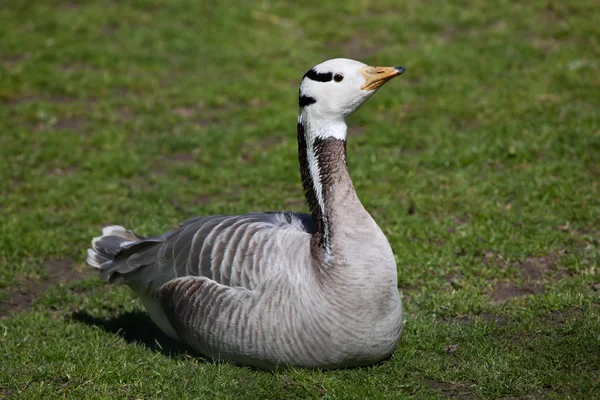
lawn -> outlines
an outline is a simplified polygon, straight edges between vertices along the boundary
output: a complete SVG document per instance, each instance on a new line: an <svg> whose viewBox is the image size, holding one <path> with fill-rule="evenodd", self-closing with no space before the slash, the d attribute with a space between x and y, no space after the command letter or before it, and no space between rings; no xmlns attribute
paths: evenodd
<svg viewBox="0 0 600 400"><path fill-rule="evenodd" d="M596 0L511 2L502 0L446 2L404 1L311 1L299 3L269 0L259 2L170 0L93 1L11 0L0 8L0 399L107 398L339 399L418 398L528 399L600 398L600 29L600 9ZM396 256L406 317L404 333L392 358L372 367L330 371L300 370L269 372L206 360L158 332L129 288L102 284L84 261L89 241L106 225L118 223L145 235L163 233L191 216L275 210L306 211L298 170L296 130L298 83L311 66L333 57L353 58L372 65L403 65L408 72L389 83L349 121L348 154L350 171L361 200L387 235Z"/></svg>

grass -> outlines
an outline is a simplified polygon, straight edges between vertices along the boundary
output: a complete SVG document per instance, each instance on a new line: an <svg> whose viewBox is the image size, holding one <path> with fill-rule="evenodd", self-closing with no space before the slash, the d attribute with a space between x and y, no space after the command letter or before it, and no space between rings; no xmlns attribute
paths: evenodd
<svg viewBox="0 0 600 400"><path fill-rule="evenodd" d="M89 398L373 399L380 398L600 398L600 283L600 55L599 10L594 0L513 2L476 0L451 3L412 1L311 1L300 4L269 0L254 3L139 0L118 1L11 1L0 8L0 236L0 398L20 399ZM319 61L342 56L377 65L403 65L408 72L385 87L352 118L348 147L350 168L359 196L387 234L395 253L407 316L404 334L392 359L368 368L328 371L289 370L272 373L212 362L192 355L157 332L128 288L101 284L84 263L85 249L103 225L118 223L144 234L159 233L194 215L272 210L305 211L296 158L297 85L303 73Z"/></svg>

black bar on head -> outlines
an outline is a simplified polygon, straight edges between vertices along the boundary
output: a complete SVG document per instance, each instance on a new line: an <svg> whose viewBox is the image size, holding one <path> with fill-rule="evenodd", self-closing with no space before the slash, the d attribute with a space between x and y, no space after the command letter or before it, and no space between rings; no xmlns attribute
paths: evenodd
<svg viewBox="0 0 600 400"><path fill-rule="evenodd" d="M299 106L300 108L316 103L316 99L312 97L303 95L302 94L299 98Z"/></svg>
<svg viewBox="0 0 600 400"><path fill-rule="evenodd" d="M333 74L331 73L319 73L313 69L311 69L305 74L303 78L308 78L315 81L324 82L328 82L332 80L333 78Z"/></svg>

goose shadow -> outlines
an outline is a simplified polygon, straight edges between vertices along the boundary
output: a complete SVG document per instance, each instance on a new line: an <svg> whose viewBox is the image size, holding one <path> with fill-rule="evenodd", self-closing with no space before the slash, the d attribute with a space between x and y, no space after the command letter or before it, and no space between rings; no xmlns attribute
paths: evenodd
<svg viewBox="0 0 600 400"><path fill-rule="evenodd" d="M146 313L138 311L127 312L114 317L104 318L100 318L83 311L71 313L70 320L92 326L98 327L106 331L122 338L128 343L133 343L142 344L153 351L160 352L167 356L175 358L190 356L202 361L207 362L206 358L188 346L169 337L160 330L152 321Z"/></svg>

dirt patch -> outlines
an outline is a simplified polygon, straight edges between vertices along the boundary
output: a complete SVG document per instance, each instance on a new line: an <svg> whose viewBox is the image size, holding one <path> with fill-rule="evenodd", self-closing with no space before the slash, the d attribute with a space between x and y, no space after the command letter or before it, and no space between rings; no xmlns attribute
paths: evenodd
<svg viewBox="0 0 600 400"><path fill-rule="evenodd" d="M238 157L238 159L241 163L248 164L254 164L255 158L254 159L255 153L255 149L246 148L242 149Z"/></svg>
<svg viewBox="0 0 600 400"><path fill-rule="evenodd" d="M79 168L74 166L70 167L64 168L59 168L57 167L51 170L47 173L47 176L58 176L62 177L69 176L73 174L79 170Z"/></svg>
<svg viewBox="0 0 600 400"><path fill-rule="evenodd" d="M472 220L472 214L463 214L465 215L457 216L452 218L452 221L455 225L448 228L447 227L447 231L451 233L456 233L458 229L456 229L468 223L471 218Z"/></svg>
<svg viewBox="0 0 600 400"><path fill-rule="evenodd" d="M455 324L459 325L466 324L472 324L478 321L482 321L489 324L493 324L497 327L500 327L508 325L509 321L508 317L504 316L500 316L492 314L482 314L478 316L464 315L457 316L449 320L449 322Z"/></svg>
<svg viewBox="0 0 600 400"><path fill-rule="evenodd" d="M119 27L119 26L115 24L110 24L102 28L100 32L102 36L111 36L115 34L118 31Z"/></svg>
<svg viewBox="0 0 600 400"><path fill-rule="evenodd" d="M409 103L404 103L403 105L391 108L384 110L381 114L385 119L391 122L396 123L411 116L417 108Z"/></svg>
<svg viewBox="0 0 600 400"><path fill-rule="evenodd" d="M541 319L550 325L556 326L560 326L567 325L581 315L581 309L577 308L572 308L572 309L557 311L553 311L548 314Z"/></svg>
<svg viewBox="0 0 600 400"><path fill-rule="evenodd" d="M293 379L288 376L289 375L283 374L280 379L280 383L285 387L295 386L298 383Z"/></svg>
<svg viewBox="0 0 600 400"><path fill-rule="evenodd" d="M78 72L98 72L98 68L97 68L90 64L79 62L73 62L75 63L67 64L62 66L62 71L67 73Z"/></svg>
<svg viewBox="0 0 600 400"><path fill-rule="evenodd" d="M551 273L559 278L564 275L564 271L560 269L553 269L559 257L556 253L542 257L527 257L520 265L520 269L522 274L528 281L541 284L545 276Z"/></svg>
<svg viewBox="0 0 600 400"><path fill-rule="evenodd" d="M362 126L352 126L348 128L347 132L347 136L350 137L362 137L365 132L365 128Z"/></svg>
<svg viewBox="0 0 600 400"><path fill-rule="evenodd" d="M411 87L417 87L421 85L422 83L422 79L418 78L411 78L405 77L407 78L403 78L403 83Z"/></svg>
<svg viewBox="0 0 600 400"><path fill-rule="evenodd" d="M444 351L451 354L457 352L459 349L459 345L457 344L450 344L444 348Z"/></svg>
<svg viewBox="0 0 600 400"><path fill-rule="evenodd" d="M74 268L75 263L72 260L59 258L46 261L42 265L45 271L45 277L28 278L19 288L8 292L8 297L0 302L0 319L6 318L9 314L29 309L36 298L47 290L50 286L83 278L86 274L79 270ZM93 273L90 270L86 272Z"/></svg>
<svg viewBox="0 0 600 400"><path fill-rule="evenodd" d="M227 192L227 196L230 200L231 201L239 201L242 199L246 192L248 192L249 188L244 186L234 186Z"/></svg>
<svg viewBox="0 0 600 400"><path fill-rule="evenodd" d="M69 104L77 102L81 101L80 100L76 98L68 96L60 95L54 95L44 98L40 98L40 100L46 101L55 104Z"/></svg>
<svg viewBox="0 0 600 400"><path fill-rule="evenodd" d="M199 196L195 196L193 202L194 206L202 206L207 205L214 201L214 197L207 195L197 195Z"/></svg>
<svg viewBox="0 0 600 400"><path fill-rule="evenodd" d="M198 102L192 105L173 107L170 112L191 124L200 127L205 128L220 124L226 124L232 113L238 110L246 109L247 105L230 101L226 97L222 104L208 105L202 102ZM249 106L256 108L262 106L263 103L257 103L255 98L248 103ZM165 84L165 87L169 87L171 84Z"/></svg>
<svg viewBox="0 0 600 400"><path fill-rule="evenodd" d="M13 64L19 63L23 61L24 61L30 57L30 53L12 54L1 54L0 52L0 62L4 63Z"/></svg>
<svg viewBox="0 0 600 400"><path fill-rule="evenodd" d="M569 7L558 7L553 4L549 2L545 8L541 9L536 13L539 18L544 20L549 23L555 24L565 19L564 12L575 11L573 10L569 10L568 11Z"/></svg>
<svg viewBox="0 0 600 400"><path fill-rule="evenodd" d="M142 192L155 189L155 185L150 179L150 177L141 175L136 175L129 178L122 178L118 180L120 184L127 193L131 196L135 196L138 192ZM154 169L152 172L155 173Z"/></svg>
<svg viewBox="0 0 600 400"><path fill-rule="evenodd" d="M171 110L173 114L174 114L186 119L191 117L195 115L195 110L189 107L176 107Z"/></svg>
<svg viewBox="0 0 600 400"><path fill-rule="evenodd" d="M336 53L340 53L345 57L358 60L367 58L378 53L386 47L364 39L370 36L372 41L374 37L360 33L356 33L349 39L342 42L328 42L327 47L331 49L335 49Z"/></svg>
<svg viewBox="0 0 600 400"><path fill-rule="evenodd" d="M466 315L459 315L461 316L457 316L453 317L450 321L454 324L459 325L465 324L469 324L473 323L474 319L474 317Z"/></svg>
<svg viewBox="0 0 600 400"><path fill-rule="evenodd" d="M312 387L316 392L319 398L325 398L326 394L326 392L324 388L320 384L316 384L316 383L312 385Z"/></svg>
<svg viewBox="0 0 600 400"><path fill-rule="evenodd" d="M122 86L122 87L115 88L112 92L113 93L113 97L117 99L123 100L129 97L139 97L140 93L134 90L127 87Z"/></svg>
<svg viewBox="0 0 600 400"><path fill-rule="evenodd" d="M196 208L204 206L211 203L213 199L211 196L205 195L197 196L193 200L189 205L193 206L191 208L187 206L183 205L174 199L171 202L173 208L179 212L187 218L197 214Z"/></svg>
<svg viewBox="0 0 600 400"><path fill-rule="evenodd" d="M172 200L171 203L173 207L188 218L191 216L198 215L198 213L203 214L204 205L205 206L213 202L217 201L213 194L205 193L207 194L200 194L194 197L192 201L181 204L176 200ZM223 198L232 203L241 201L244 193L248 191L248 187L236 186L218 196L219 201L223 201Z"/></svg>
<svg viewBox="0 0 600 400"><path fill-rule="evenodd" d="M588 230L590 229L575 228L568 223L564 225L558 226L558 229L564 232L567 232L575 236L587 238L600 240L600 231Z"/></svg>
<svg viewBox="0 0 600 400"><path fill-rule="evenodd" d="M535 284L523 286L518 286L511 282L498 282L493 288L489 295L493 302L498 303L504 302L512 298L516 298L528 295L533 295L541 293L543 290L543 286Z"/></svg>
<svg viewBox="0 0 600 400"><path fill-rule="evenodd" d="M478 127L480 123L479 119L475 118L476 119L467 119L451 118L451 121L455 129L459 131L471 131Z"/></svg>
<svg viewBox="0 0 600 400"><path fill-rule="evenodd" d="M504 316L499 316L492 314L482 314L480 316L482 320L488 323L492 323L498 327L505 326L509 323L508 317Z"/></svg>
<svg viewBox="0 0 600 400"><path fill-rule="evenodd" d="M265 151L271 148L283 145L287 142L287 138L282 136L269 136L260 140L257 146L257 150L260 151Z"/></svg>
<svg viewBox="0 0 600 400"><path fill-rule="evenodd" d="M32 103L41 103L62 104L69 104L77 102L79 100L73 97L57 95L47 96L36 94L27 94L25 95L18 95L1 99L2 103L11 106L15 106L23 104Z"/></svg>
<svg viewBox="0 0 600 400"><path fill-rule="evenodd" d="M263 153L271 149L271 148L284 145L288 139L282 136L268 136L261 139L258 142L246 145L240 151L239 155L239 159L242 163L249 164L253 164L255 161L255 156Z"/></svg>
<svg viewBox="0 0 600 400"><path fill-rule="evenodd" d="M468 386L474 386L461 383L451 382L444 382L436 380L427 380L426 383L429 388L439 391L445 397L453 397L467 399L473 398L475 397L471 387Z"/></svg>
<svg viewBox="0 0 600 400"><path fill-rule="evenodd" d="M445 275L443 278L446 284L442 289L443 291L447 288L452 288L452 290L458 290L462 289L463 285L461 282L462 282L464 278L462 274L458 273L452 273Z"/></svg>
<svg viewBox="0 0 600 400"><path fill-rule="evenodd" d="M151 172L157 175L161 175L165 173L167 169L166 166L183 166L190 165L196 162L196 158L193 154L189 153L178 153L168 154L163 156L158 159L156 163L151 168Z"/></svg>
<svg viewBox="0 0 600 400"><path fill-rule="evenodd" d="M305 207L306 201L304 197L303 197L297 196L299 197L293 197L287 198L284 202L285 206L290 208L293 209L304 209Z"/></svg>
<svg viewBox="0 0 600 400"><path fill-rule="evenodd" d="M82 5L76 2L69 1L61 4L56 7L60 10L69 10L78 8Z"/></svg>
<svg viewBox="0 0 600 400"><path fill-rule="evenodd" d="M175 154L170 154L164 157L164 160L169 163L180 164L189 164L193 163L197 160L196 159L194 155L189 153L173 153Z"/></svg>
<svg viewBox="0 0 600 400"><path fill-rule="evenodd" d="M440 34L439 36L442 43L447 43L452 42L458 32L457 28L453 26L447 26Z"/></svg>
<svg viewBox="0 0 600 400"><path fill-rule="evenodd" d="M514 276L524 283L520 284L511 281L503 280L494 283L488 293L489 297L494 303L498 303L506 301L512 298L516 298L528 295L535 295L543 292L546 282L559 280L567 275L565 268L556 264L559 258L559 254L551 254L540 257L528 257L521 262L509 264L500 254L492 252L486 252L483 256L483 262L488 266L496 268L506 268L509 266L515 269L518 275Z"/></svg>
<svg viewBox="0 0 600 400"><path fill-rule="evenodd" d="M209 118L203 118L196 120L195 125L199 126L200 127L209 127L212 125L217 123L215 119Z"/></svg>
<svg viewBox="0 0 600 400"><path fill-rule="evenodd" d="M250 99L247 103L248 106L255 109L261 109L265 108L269 106L269 102L260 99L260 98L255 97Z"/></svg>
<svg viewBox="0 0 600 400"><path fill-rule="evenodd" d="M71 73L72 72L78 72L85 71L94 72L98 71L98 69L91 65L86 63L80 62L74 62L63 66L62 68L63 72Z"/></svg>
<svg viewBox="0 0 600 400"><path fill-rule="evenodd" d="M82 129L86 124L86 120L82 118L68 118L59 120L52 126L53 130L65 130L78 131Z"/></svg>
<svg viewBox="0 0 600 400"><path fill-rule="evenodd" d="M492 251L485 251L482 257L482 263L489 267L502 268L506 268L507 262L503 256L499 253Z"/></svg>
<svg viewBox="0 0 600 400"><path fill-rule="evenodd" d="M13 391L9 389L1 388L0 389L0 400L4 399L8 399L13 393Z"/></svg>
<svg viewBox="0 0 600 400"><path fill-rule="evenodd" d="M507 21L501 20L497 20L495 21L489 21L476 27L471 28L466 31L466 35L470 37L475 37L480 38L487 34L502 33L506 31L508 27Z"/></svg>
<svg viewBox="0 0 600 400"><path fill-rule="evenodd" d="M128 122L132 121L135 117L135 113L125 106L120 106L115 109L115 112L119 115L120 119L126 122Z"/></svg>
<svg viewBox="0 0 600 400"><path fill-rule="evenodd" d="M559 48L561 44L559 41L553 38L546 38L534 37L529 40L532 47L538 50L545 52L551 52Z"/></svg>

